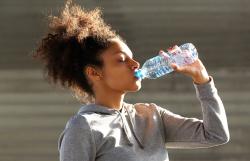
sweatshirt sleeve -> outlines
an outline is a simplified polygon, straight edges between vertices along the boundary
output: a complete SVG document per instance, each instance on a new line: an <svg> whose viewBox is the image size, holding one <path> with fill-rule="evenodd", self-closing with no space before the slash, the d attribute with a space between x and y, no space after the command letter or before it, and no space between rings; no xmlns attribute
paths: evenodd
<svg viewBox="0 0 250 161"><path fill-rule="evenodd" d="M162 119L165 139L167 148L198 148L209 147L227 143L230 137L229 132L227 120L225 110L222 101L219 96L212 77L210 75L210 82L206 83L207 84L198 85L194 83L195 88L197 97L200 102L202 110L203 120L200 120L196 118L189 118L178 115L171 112L158 106L157 107L159 112Z"/></svg>
<svg viewBox="0 0 250 161"><path fill-rule="evenodd" d="M94 139L92 135L92 132L89 126L89 125L84 117L80 115L74 115L68 122L64 131L61 133L58 144L58 148L60 157L60 161L94 161L95 159L95 143Z"/></svg>

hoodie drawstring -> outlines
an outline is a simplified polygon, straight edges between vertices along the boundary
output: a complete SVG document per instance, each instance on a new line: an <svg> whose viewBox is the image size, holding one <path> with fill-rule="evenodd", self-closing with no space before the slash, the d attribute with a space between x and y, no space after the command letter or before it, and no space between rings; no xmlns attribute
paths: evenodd
<svg viewBox="0 0 250 161"><path fill-rule="evenodd" d="M133 140L132 139L131 132L129 132L129 129L126 119L122 113L118 111L119 116L120 115L122 122L122 127L125 133L127 139L129 143L129 145L133 145Z"/></svg>

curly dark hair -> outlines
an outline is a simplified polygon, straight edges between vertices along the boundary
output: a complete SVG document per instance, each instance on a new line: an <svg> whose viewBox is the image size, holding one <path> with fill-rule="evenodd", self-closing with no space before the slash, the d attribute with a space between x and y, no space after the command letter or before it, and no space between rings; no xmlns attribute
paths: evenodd
<svg viewBox="0 0 250 161"><path fill-rule="evenodd" d="M42 61L45 65L45 76L49 82L56 84L58 83L65 87L72 89L79 100L86 103L93 102L94 98L94 92L91 84L88 80L84 69L88 66L103 67L103 63L100 57L101 52L110 46L112 38L119 37L111 27L105 23L101 16L101 10L98 8L88 11L78 5L74 4L70 1L67 1L59 16L49 16L49 24L48 26L49 30L45 37L40 41L36 50L33 55L33 57Z"/></svg>

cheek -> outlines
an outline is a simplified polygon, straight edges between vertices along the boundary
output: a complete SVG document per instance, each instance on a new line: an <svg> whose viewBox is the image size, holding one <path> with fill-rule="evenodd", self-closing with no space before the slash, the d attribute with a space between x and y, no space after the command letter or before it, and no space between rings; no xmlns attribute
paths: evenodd
<svg viewBox="0 0 250 161"><path fill-rule="evenodd" d="M128 76L126 72L122 72L122 70L111 69L113 70L109 70L105 72L105 79L104 77L106 84L108 84L110 86L115 87L113 88L117 87L118 87L118 88L123 86L127 84L128 81L129 83L129 79Z"/></svg>
<svg viewBox="0 0 250 161"><path fill-rule="evenodd" d="M126 81L126 77L124 76L127 75L121 72L120 72L116 71L118 72L114 71L112 72L111 72L107 74L106 75L106 81L110 83L117 84L121 83L125 81Z"/></svg>

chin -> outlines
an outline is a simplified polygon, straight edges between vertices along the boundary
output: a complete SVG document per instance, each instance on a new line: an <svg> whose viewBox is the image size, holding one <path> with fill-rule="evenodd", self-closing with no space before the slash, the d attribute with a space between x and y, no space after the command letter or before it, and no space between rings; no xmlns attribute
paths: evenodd
<svg viewBox="0 0 250 161"><path fill-rule="evenodd" d="M136 92L140 90L141 88L141 82L137 81L131 84L130 85L128 88L127 87L125 91L128 92Z"/></svg>

